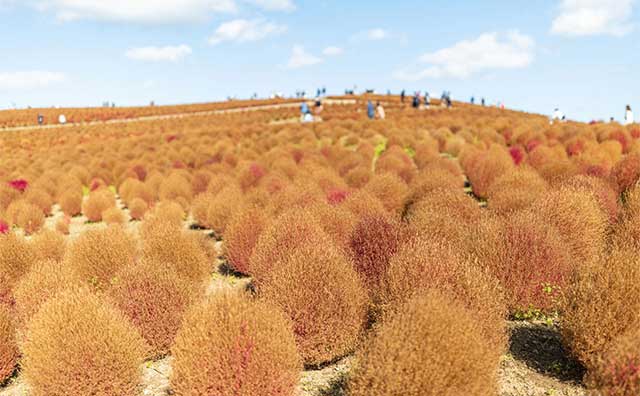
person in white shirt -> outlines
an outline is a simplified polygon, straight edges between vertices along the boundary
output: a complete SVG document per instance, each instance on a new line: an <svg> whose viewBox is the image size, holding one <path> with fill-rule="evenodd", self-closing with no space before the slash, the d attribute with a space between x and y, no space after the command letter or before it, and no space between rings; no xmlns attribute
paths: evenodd
<svg viewBox="0 0 640 396"><path fill-rule="evenodd" d="M556 108L551 118L551 122L552 124L557 121L564 121L566 117L559 109L560 108Z"/></svg>
<svg viewBox="0 0 640 396"><path fill-rule="evenodd" d="M625 120L624 124L626 125L630 125L634 123L634 116L632 111L630 105L627 105L626 108L625 116Z"/></svg>
<svg viewBox="0 0 640 396"><path fill-rule="evenodd" d="M62 113L59 117L58 122L59 120L59 124L63 125L66 124L67 121L65 115L63 114Z"/></svg>
<svg viewBox="0 0 640 396"><path fill-rule="evenodd" d="M380 102L377 103L377 109L376 107L378 117L379 119L384 120L386 116L385 110Z"/></svg>

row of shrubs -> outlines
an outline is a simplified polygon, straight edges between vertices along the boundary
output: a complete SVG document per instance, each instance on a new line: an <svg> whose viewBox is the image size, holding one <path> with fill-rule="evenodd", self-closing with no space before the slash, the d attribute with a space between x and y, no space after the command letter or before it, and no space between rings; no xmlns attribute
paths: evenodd
<svg viewBox="0 0 640 396"><path fill-rule="evenodd" d="M121 384L115 394L129 394L139 382L140 361L170 353L175 357L173 384L177 394L205 394L209 390L252 395L258 385L264 394L290 394L302 365L316 367L358 351L349 389L354 394L392 394L401 388L410 394L495 394L498 362L508 340L504 319L558 314L567 348L589 369L587 384L605 395L632 394L637 390L637 352L627 353L637 340L638 262L635 225L638 221L634 139L608 172L586 170L563 146L574 136L584 136L612 159L617 155L611 126L548 125L537 117L479 109L465 109L459 112L419 116L411 112L376 125L340 120L316 126L266 126L263 114L244 121L228 116L232 132L215 129L221 140L212 141L210 128L186 121L179 134L165 135L175 122L152 123L145 133L101 127L86 134L82 143L63 132L52 132L51 139L64 147L45 161L36 160L29 173L59 160L61 169L36 178L14 172L23 161L10 162L8 174L13 182L0 197L12 225L18 225L15 204L34 201L25 196L38 186L51 198L75 193L75 210L64 210L69 217L82 213L93 222L125 223L128 219L115 203L118 195L133 219L143 219L138 242L116 225L84 233L65 250L60 235L34 227L20 227L35 235L29 243L9 230L3 239L0 286L20 347L7 347L7 371L12 372L18 352L23 354L21 366L30 383L36 374L51 395L55 383L67 389L78 371L69 370L69 377L45 374L50 357L68 349L68 365L84 372L78 350L66 347L67 339L82 343L64 315L104 317L87 333L96 346L120 351L121 363L111 372L84 378L78 389L105 389L106 383ZM224 256L235 271L252 277L253 296L213 296L205 300L205 285L216 255L210 240L180 228L186 213L224 240ZM98 155L93 138L114 142L112 151ZM64 160L64 153L76 150L89 166ZM463 193L465 175L471 183L475 197ZM128 341L126 348L111 346L119 336ZM24 144L10 136L9 148ZM487 210L479 207L477 197L487 200ZM457 155L459 162L440 154ZM97 357L95 370L104 369ZM120 165L113 158L128 159Z"/></svg>

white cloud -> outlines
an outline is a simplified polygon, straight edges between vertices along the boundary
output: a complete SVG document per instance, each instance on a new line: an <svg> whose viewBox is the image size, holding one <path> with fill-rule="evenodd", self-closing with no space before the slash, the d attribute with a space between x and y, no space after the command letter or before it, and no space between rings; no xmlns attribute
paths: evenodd
<svg viewBox="0 0 640 396"><path fill-rule="evenodd" d="M328 46L322 52L324 56L338 56L343 54L344 53L344 49L340 47L334 46Z"/></svg>
<svg viewBox="0 0 640 396"><path fill-rule="evenodd" d="M292 0L245 0L245 1L266 10L273 11L292 11L296 9L295 5Z"/></svg>
<svg viewBox="0 0 640 396"><path fill-rule="evenodd" d="M231 21L221 24L216 30L213 36L210 37L209 42L212 46L220 43L229 41L236 42L245 42L258 41L270 36L278 35L286 32L287 28L286 26L270 22L260 19L251 20L241 19Z"/></svg>
<svg viewBox="0 0 640 396"><path fill-rule="evenodd" d="M512 31L504 35L496 33L485 33L473 40L465 40L457 43L451 47L442 49L432 53L425 54L419 58L419 64L423 66L400 70L393 74L396 79L411 81L416 81L428 78L454 78L463 79L468 78L475 74L498 69L509 69L524 68L531 64L534 58L534 51L535 43L533 39L516 31Z"/></svg>
<svg viewBox="0 0 640 396"><path fill-rule="evenodd" d="M286 66L289 69L296 69L321 63L324 60L307 52L302 45L295 45L292 50L292 54Z"/></svg>
<svg viewBox="0 0 640 396"><path fill-rule="evenodd" d="M380 28L372 28L374 29L364 30L357 33L351 37L351 41L355 42L368 41L378 41L390 38L392 33L384 29Z"/></svg>
<svg viewBox="0 0 640 396"><path fill-rule="evenodd" d="M206 21L214 14L238 12L241 4L246 4L269 11L292 11L296 8L292 0L24 0L20 1L9 1L9 6L11 3L28 5L42 12L52 12L59 21L92 20L99 20L115 22L142 23L148 24L165 23L177 23ZM0 5L4 2L0 0Z"/></svg>
<svg viewBox="0 0 640 396"><path fill-rule="evenodd" d="M560 7L560 14L554 20L550 31L555 34L570 36L607 35L622 36L629 33L633 30L633 26L629 21L633 12L633 7L635 0L562 0Z"/></svg>
<svg viewBox="0 0 640 396"><path fill-rule="evenodd" d="M31 89L47 87L47 86L65 81L66 77L64 74L56 72L42 71L25 71L23 72L0 72L0 89L6 90L15 89Z"/></svg>
<svg viewBox="0 0 640 396"><path fill-rule="evenodd" d="M133 48L128 50L125 55L132 60L158 62L168 61L175 62L184 58L192 53L192 49L186 45L180 45L178 46L173 46L157 47L153 46Z"/></svg>

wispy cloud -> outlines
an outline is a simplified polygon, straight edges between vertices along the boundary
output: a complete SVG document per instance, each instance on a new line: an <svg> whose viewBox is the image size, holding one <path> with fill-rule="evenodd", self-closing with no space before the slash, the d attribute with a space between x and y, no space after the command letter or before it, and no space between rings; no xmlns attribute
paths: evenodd
<svg viewBox="0 0 640 396"><path fill-rule="evenodd" d="M359 32L355 34L351 37L351 42L376 41L388 39L392 37L391 32L385 29L381 28L371 28L373 29L364 30Z"/></svg>
<svg viewBox="0 0 640 396"><path fill-rule="evenodd" d="M291 69L298 69L304 67L315 65L321 63L323 60L319 57L307 52L303 46L299 45L295 45L292 50L292 53L286 66L286 68Z"/></svg>
<svg viewBox="0 0 640 396"><path fill-rule="evenodd" d="M249 20L243 19L237 19L232 21L226 22L220 25L209 39L210 45L216 45L225 42L249 42L262 40L270 36L278 35L287 31L287 27L282 25L260 19Z"/></svg>
<svg viewBox="0 0 640 396"><path fill-rule="evenodd" d="M630 21L633 11L635 0L562 0L561 4L559 8L560 12L552 23L551 32L555 34L575 37L579 36L604 35L622 36L628 34L633 30L633 26Z"/></svg>
<svg viewBox="0 0 640 396"><path fill-rule="evenodd" d="M399 70L394 73L394 78L409 81L416 81L428 78L438 79L445 78L465 79L479 73L499 69L511 69L527 67L533 62L535 43L533 39L516 31L505 34L491 33L484 33L475 39L461 41L448 48L444 48L432 53L425 54L420 57L416 66Z"/></svg>
<svg viewBox="0 0 640 396"><path fill-rule="evenodd" d="M323 52L322 52L324 56L338 56L343 54L344 53L344 49L340 47L334 46L329 46L325 48L324 48Z"/></svg>
<svg viewBox="0 0 640 396"><path fill-rule="evenodd" d="M66 81L66 77L63 73L47 71L19 71L17 72L0 72L0 89L7 90L32 89L41 88Z"/></svg>
<svg viewBox="0 0 640 396"><path fill-rule="evenodd" d="M131 59L140 61L159 62L176 62L192 54L192 49L186 45L181 45L177 46L169 46L159 47L153 46L133 48L128 50L125 55Z"/></svg>

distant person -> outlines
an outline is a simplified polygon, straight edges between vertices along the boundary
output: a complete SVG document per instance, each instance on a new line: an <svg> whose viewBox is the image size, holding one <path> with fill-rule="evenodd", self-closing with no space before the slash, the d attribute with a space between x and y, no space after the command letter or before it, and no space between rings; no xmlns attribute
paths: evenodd
<svg viewBox="0 0 640 396"><path fill-rule="evenodd" d="M61 114L58 119L59 124L63 125L67 123L67 120L64 114Z"/></svg>
<svg viewBox="0 0 640 396"><path fill-rule="evenodd" d="M405 101L405 99L406 93L404 89L401 92L400 96L401 102L402 103L406 102Z"/></svg>
<svg viewBox="0 0 640 396"><path fill-rule="evenodd" d="M376 107L377 115L379 119L383 120L386 118L386 114L384 108L380 102L378 102Z"/></svg>
<svg viewBox="0 0 640 396"><path fill-rule="evenodd" d="M418 109L420 105L420 93L418 92L417 91L414 95L412 105L413 108Z"/></svg>
<svg viewBox="0 0 640 396"><path fill-rule="evenodd" d="M481 106L484 107L486 106L486 101L484 97L481 99Z"/></svg>
<svg viewBox="0 0 640 396"><path fill-rule="evenodd" d="M470 100L470 104L473 105L475 104L475 98L473 95Z"/></svg>
<svg viewBox="0 0 640 396"><path fill-rule="evenodd" d="M553 114L551 118L551 123L553 123L557 121L560 122L565 120L566 118L565 114L560 111L559 108L556 108L553 113Z"/></svg>
<svg viewBox="0 0 640 396"><path fill-rule="evenodd" d="M301 105L301 115L303 116L308 113L309 113L309 107L307 103L305 102L304 101Z"/></svg>
<svg viewBox="0 0 640 396"><path fill-rule="evenodd" d="M614 123L615 122L615 118L614 117L610 117L609 123Z"/></svg>
<svg viewBox="0 0 640 396"><path fill-rule="evenodd" d="M314 110L315 115L318 116L322 113L323 109L323 105L321 100L319 99L317 99L315 103Z"/></svg>
<svg viewBox="0 0 640 396"><path fill-rule="evenodd" d="M369 119L374 119L375 117L375 109L373 104L371 100L369 100L367 106L367 114Z"/></svg>
<svg viewBox="0 0 640 396"><path fill-rule="evenodd" d="M43 125L44 121L44 116L42 114L38 114L37 121L39 125Z"/></svg>
<svg viewBox="0 0 640 396"><path fill-rule="evenodd" d="M310 111L309 113L304 114L302 118L302 122L305 123L309 123L314 122L314 118Z"/></svg>
<svg viewBox="0 0 640 396"><path fill-rule="evenodd" d="M634 123L634 115L629 104L628 106L627 104L626 109L625 116L625 120L624 125L630 125Z"/></svg>
<svg viewBox="0 0 640 396"><path fill-rule="evenodd" d="M430 107L431 101L429 92L425 91L424 102L425 108L429 109L428 108Z"/></svg>

